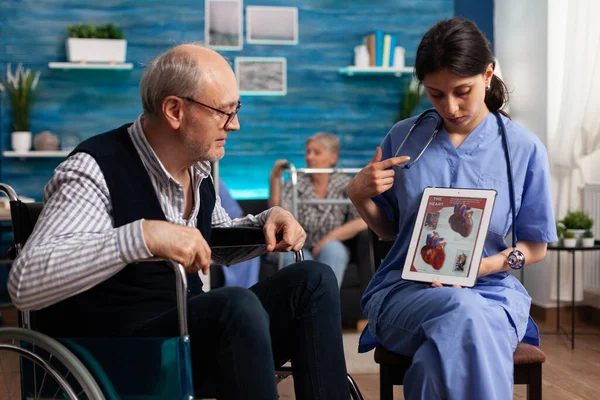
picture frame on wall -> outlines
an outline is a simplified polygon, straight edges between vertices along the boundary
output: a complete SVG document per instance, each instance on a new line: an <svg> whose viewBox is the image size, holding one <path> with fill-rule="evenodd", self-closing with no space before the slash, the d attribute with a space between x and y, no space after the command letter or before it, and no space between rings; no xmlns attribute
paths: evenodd
<svg viewBox="0 0 600 400"><path fill-rule="evenodd" d="M287 94L287 62L285 57L235 57L235 74L237 78L240 95L261 96L282 96Z"/></svg>
<svg viewBox="0 0 600 400"><path fill-rule="evenodd" d="M259 6L246 6L246 41L250 44L272 44L297 45L299 40L298 25L298 7Z"/></svg>
<svg viewBox="0 0 600 400"><path fill-rule="evenodd" d="M241 50L243 47L242 0L205 0L205 45L216 50Z"/></svg>

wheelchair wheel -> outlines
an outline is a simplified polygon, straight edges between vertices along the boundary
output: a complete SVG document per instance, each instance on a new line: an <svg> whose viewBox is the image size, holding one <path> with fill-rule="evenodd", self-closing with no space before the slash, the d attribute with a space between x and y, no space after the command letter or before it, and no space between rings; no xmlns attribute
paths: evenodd
<svg viewBox="0 0 600 400"><path fill-rule="evenodd" d="M65 347L57 341L41 333L27 329L19 328L0 328L0 399L36 399L105 400L105 397L92 376L81 362Z"/></svg>

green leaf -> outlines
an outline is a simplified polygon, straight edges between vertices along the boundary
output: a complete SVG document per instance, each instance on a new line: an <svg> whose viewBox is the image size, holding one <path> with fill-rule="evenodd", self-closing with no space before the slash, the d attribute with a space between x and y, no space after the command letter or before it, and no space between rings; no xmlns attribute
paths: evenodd
<svg viewBox="0 0 600 400"><path fill-rule="evenodd" d="M8 64L6 76L3 80L4 84L7 88L11 105L12 123L14 131L29 131L30 127L29 118L34 98L33 94L39 72L28 69L23 69L21 64L18 65L17 70L13 75L10 64Z"/></svg>
<svg viewBox="0 0 600 400"><path fill-rule="evenodd" d="M70 38L88 38L111 39L121 39L124 37L122 31L114 24L103 24L96 26L89 24L76 24L70 25L67 29L67 33Z"/></svg>
<svg viewBox="0 0 600 400"><path fill-rule="evenodd" d="M397 122L398 121L411 117L414 111L419 104L422 92L420 84L415 84L416 82L413 77L410 83L409 81L405 86L404 95L402 103L400 112L397 118Z"/></svg>

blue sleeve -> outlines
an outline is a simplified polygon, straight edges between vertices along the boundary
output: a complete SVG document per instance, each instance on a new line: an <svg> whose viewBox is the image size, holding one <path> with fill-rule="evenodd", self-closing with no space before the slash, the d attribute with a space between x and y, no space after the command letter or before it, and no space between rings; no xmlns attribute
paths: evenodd
<svg viewBox="0 0 600 400"><path fill-rule="evenodd" d="M388 219L396 224L399 224L399 215L397 198L393 187L380 195L371 198L385 213ZM393 127L383 140L380 146L382 150L382 160L384 160L393 157L394 153L392 146L392 133L395 129Z"/></svg>
<svg viewBox="0 0 600 400"><path fill-rule="evenodd" d="M236 218L245 215L242 209L239 205L237 201L233 199L225 184L219 176L219 196L221 200L221 204L222 206L232 218Z"/></svg>
<svg viewBox="0 0 600 400"><path fill-rule="evenodd" d="M539 147L530 161L525 179L521 205L517 218L517 236L518 240L527 240L546 243L556 242L558 239L556 232L556 225L553 211L549 167L546 149L540 144L542 148L541 152Z"/></svg>

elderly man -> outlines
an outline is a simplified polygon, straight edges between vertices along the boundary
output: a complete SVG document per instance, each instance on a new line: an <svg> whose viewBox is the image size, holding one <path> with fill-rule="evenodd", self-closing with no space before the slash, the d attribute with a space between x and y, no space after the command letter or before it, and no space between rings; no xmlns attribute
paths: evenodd
<svg viewBox="0 0 600 400"><path fill-rule="evenodd" d="M147 66L140 85L143 113L135 122L84 141L56 170L44 193L44 210L27 244L11 269L9 291L16 306L23 310L37 310L39 329L51 335L76 337L103 336L177 336L176 300L172 272L165 263L136 263L151 257L171 259L183 264L188 274L188 303L194 380L197 387L214 380L221 399L277 399L274 366L292 358L297 399L344 399L349 396L341 335L340 310L336 279L330 268L320 263L306 261L281 271L248 289L226 288L203 293L198 273L209 269L211 252L207 243L212 226L263 226L268 251L300 250L307 235L288 211L275 207L258 215L232 220L221 206L210 177L210 161L222 159L228 133L240 129L237 113L241 105L235 77L228 63L218 53L193 43L176 47L159 56ZM65 324L51 323L64 315L72 316Z"/></svg>

